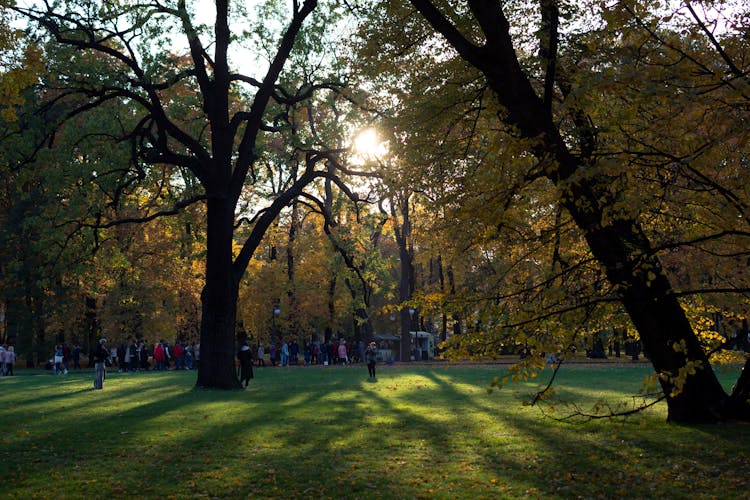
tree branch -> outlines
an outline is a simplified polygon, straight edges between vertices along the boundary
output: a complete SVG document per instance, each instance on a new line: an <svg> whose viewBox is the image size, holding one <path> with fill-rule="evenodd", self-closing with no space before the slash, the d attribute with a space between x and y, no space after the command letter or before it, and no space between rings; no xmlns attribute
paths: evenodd
<svg viewBox="0 0 750 500"><path fill-rule="evenodd" d="M181 210L191 205L208 198L207 194L203 194L178 202L170 210L164 210L142 217L135 217L119 219L104 223L88 224L90 223L79 223L80 227L85 227L97 229L104 229L120 225L134 223L144 223L162 217L176 215Z"/></svg>

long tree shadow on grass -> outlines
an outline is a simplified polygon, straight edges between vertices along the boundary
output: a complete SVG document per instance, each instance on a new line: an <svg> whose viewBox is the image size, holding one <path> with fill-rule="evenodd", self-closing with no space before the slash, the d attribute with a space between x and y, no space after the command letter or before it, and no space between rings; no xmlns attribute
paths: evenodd
<svg viewBox="0 0 750 500"><path fill-rule="evenodd" d="M503 440L489 435L483 437L477 445L487 450L479 456L485 461L478 463L499 473L510 472L510 477L533 475L544 480L528 491L550 495L577 496L614 496L659 497L691 496L722 491L730 497L745 489L750 481L747 475L735 473L743 468L748 456L744 445L750 441L750 429L745 426L734 426L733 430L719 426L685 427L681 428L665 424L662 412L655 416L641 415L634 418L602 421L579 425L564 423L544 418L519 418L516 410L503 408L497 412L497 418L510 425L515 433L523 435L530 445L524 449L517 446L498 456ZM461 393L445 374L435 371L424 375L447 383L442 391L460 399ZM716 462L721 463L732 481L716 478ZM485 410L490 410L484 402L490 398L468 398ZM725 482L738 484L729 490L723 490ZM590 385L601 387L600 381L587 380ZM708 443L706 453L696 443ZM607 372L598 372L599 377L606 376ZM579 390L579 395L585 394L585 390Z"/></svg>
<svg viewBox="0 0 750 500"><path fill-rule="evenodd" d="M497 418L497 405L478 405L473 396L455 390L444 380L438 380L440 389L437 393L427 389L398 388L400 373L382 375L379 383L387 391L402 392L405 398L415 397L415 392L422 391L429 400L416 403L428 411L413 411L413 404L401 405L399 399L381 397L368 389L366 382L349 383L358 390L345 390L346 384L339 384L337 394L318 394L313 390L307 398L296 398L296 405L317 405L328 417L312 418L306 422L277 423L273 439L279 442L279 447L263 447L253 456L262 465L255 474L250 474L239 486L258 493L279 483L282 469L274 466L278 461L278 450L282 449L294 456L295 470L285 472L295 478L297 486L293 491L330 495L367 496L399 497L428 492L434 487L431 480L441 473L440 467L450 463L452 453L460 447L462 456L469 447L471 460L465 464L465 470L477 471L467 474L455 473L456 491L476 490L478 482L484 482L488 492L493 488L492 478L486 473L498 464L514 476L515 486L526 489L542 487L543 479L531 473L512 455L502 455L502 450L484 447L474 436L480 435L482 419ZM429 418L429 408L447 407L451 420ZM374 464L366 458L370 450L377 450L379 455L385 457L382 463ZM327 457L325 479L318 475L321 453Z"/></svg>
<svg viewBox="0 0 750 500"><path fill-rule="evenodd" d="M491 498L546 495L579 496L614 495L622 482L633 479L624 466L632 455L644 454L661 443L653 433L638 439L602 440L613 431L601 425L586 433L539 418L538 414L519 411L518 401L485 395L485 375L470 371L418 369L382 371L377 384L366 383L363 368L320 369L314 367L284 370L276 369L258 370L249 390L232 392L195 390L193 374L172 373L113 376L103 390L69 397L77 407L39 417L39 428L5 441L0 475L17 479L11 492L19 496L39 490L46 495L124 495L189 497L194 496L295 498L302 497L345 498L466 497ZM639 496L652 496L645 482L630 487ZM52 408L58 395L42 394ZM638 424L626 427L625 433L637 432ZM665 451L653 460L671 458ZM101 478L90 483L92 470ZM633 468L647 478L648 470ZM10 423L0 415L0 420L7 429ZM616 459L600 459L611 453ZM62 484L58 492L51 483Z"/></svg>

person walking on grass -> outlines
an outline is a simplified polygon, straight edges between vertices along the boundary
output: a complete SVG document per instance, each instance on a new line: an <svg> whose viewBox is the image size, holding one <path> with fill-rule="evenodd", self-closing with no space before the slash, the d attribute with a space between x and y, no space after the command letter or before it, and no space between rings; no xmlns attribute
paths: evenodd
<svg viewBox="0 0 750 500"><path fill-rule="evenodd" d="M80 361L81 349L80 345L76 342L72 351L73 369L80 370L81 368Z"/></svg>
<svg viewBox="0 0 750 500"><path fill-rule="evenodd" d="M132 337L128 336L127 341L121 344L118 350L118 357L119 367L118 372L128 372L130 367L131 357L130 346L131 338Z"/></svg>
<svg viewBox="0 0 750 500"><path fill-rule="evenodd" d="M63 366L63 350L61 344L56 344L54 352L54 366L56 375L63 374L64 367Z"/></svg>
<svg viewBox="0 0 750 500"><path fill-rule="evenodd" d="M165 369L165 353L163 345L161 341L154 344L153 356L156 364L156 370L161 371Z"/></svg>
<svg viewBox="0 0 750 500"><path fill-rule="evenodd" d="M367 364L368 370L369 378L374 380L376 377L376 369L377 351L376 342L371 342L367 348L365 352L365 360Z"/></svg>
<svg viewBox="0 0 750 500"><path fill-rule="evenodd" d="M287 342L285 342L281 341L281 366L288 366L289 364L289 346Z"/></svg>
<svg viewBox="0 0 750 500"><path fill-rule="evenodd" d="M71 356L71 352L69 347L64 340L61 345L62 350L63 354L63 373L67 375Z"/></svg>
<svg viewBox="0 0 750 500"><path fill-rule="evenodd" d="M252 353L246 339L241 345L237 355L240 366L240 383L247 387L250 379L253 378L253 370L252 366L253 364Z"/></svg>
<svg viewBox="0 0 750 500"><path fill-rule="evenodd" d="M170 370L170 364L173 357L173 353L169 346L168 342L162 340L162 344L164 353L164 369L166 370Z"/></svg>
<svg viewBox="0 0 750 500"><path fill-rule="evenodd" d="M258 366L265 366L265 352L264 347L262 343L259 343L257 351L257 354Z"/></svg>
<svg viewBox="0 0 750 500"><path fill-rule="evenodd" d="M10 345L11 346L7 346L5 354L5 359L3 375L10 376L14 376L13 370L16 358L16 354L14 350L14 346Z"/></svg>
<svg viewBox="0 0 750 500"><path fill-rule="evenodd" d="M109 356L106 346L106 338L101 338L96 345L94 352L94 364L95 370L94 389L103 389L103 383L106 377L106 361Z"/></svg>
<svg viewBox="0 0 750 500"><path fill-rule="evenodd" d="M269 360L272 367L276 367L276 357L277 351L275 343L272 342L270 346L269 353Z"/></svg>
<svg viewBox="0 0 750 500"><path fill-rule="evenodd" d="M179 339L174 345L173 349L173 353L175 361L175 370L179 370L184 369L184 347Z"/></svg>
<svg viewBox="0 0 750 500"><path fill-rule="evenodd" d="M127 369L129 372L133 372L137 371L139 367L138 356L138 348L135 337L130 342L128 349L129 357Z"/></svg>
<svg viewBox="0 0 750 500"><path fill-rule="evenodd" d="M193 349L192 345L186 342L184 346L184 366L185 370L192 370L193 354Z"/></svg>
<svg viewBox="0 0 750 500"><path fill-rule="evenodd" d="M338 347L338 354L339 364L349 365L349 361L347 351L346 342L345 340L341 340Z"/></svg>

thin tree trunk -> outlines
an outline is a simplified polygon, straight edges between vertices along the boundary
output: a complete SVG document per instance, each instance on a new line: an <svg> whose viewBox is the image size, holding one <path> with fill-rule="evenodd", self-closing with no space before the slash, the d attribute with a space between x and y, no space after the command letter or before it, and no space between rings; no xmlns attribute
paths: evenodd
<svg viewBox="0 0 750 500"><path fill-rule="evenodd" d="M335 304L335 294L337 283L337 275L334 273L331 278L328 289L328 322L324 331L323 341L326 342L331 338L332 332L332 326L335 321L335 315L336 311Z"/></svg>
<svg viewBox="0 0 750 500"><path fill-rule="evenodd" d="M441 293L445 294L446 290L445 276L442 258L440 254L437 259L437 268L440 289ZM442 343L447 340L448 328L448 316L446 312L442 312L441 317L441 329L439 339Z"/></svg>
<svg viewBox="0 0 750 500"><path fill-rule="evenodd" d="M295 281L295 274L296 270L295 263L295 246L299 221L299 209L297 203L293 203L288 234L287 257L287 273L288 285L287 294L289 327L289 335L294 338L299 333L299 320Z"/></svg>
<svg viewBox="0 0 750 500"><path fill-rule="evenodd" d="M370 340L373 334L370 319L367 310L367 306L369 306L366 290L362 291L364 296L362 302L364 305L355 306L353 313L354 319L354 323L353 327L355 340ZM349 279L345 278L345 283L350 293L350 295L354 304L358 303L357 291Z"/></svg>
<svg viewBox="0 0 750 500"><path fill-rule="evenodd" d="M398 223L398 215L396 211L396 200L392 200L391 209L394 222L394 232L399 251L400 268L399 289L399 300L401 304L411 299L413 294L414 278L413 253L410 249L411 227L409 212L409 198L407 195L398 207L401 212L401 224ZM407 307L402 305L400 311L401 340L400 345L400 361L410 361L411 349L410 351L411 342L412 318Z"/></svg>

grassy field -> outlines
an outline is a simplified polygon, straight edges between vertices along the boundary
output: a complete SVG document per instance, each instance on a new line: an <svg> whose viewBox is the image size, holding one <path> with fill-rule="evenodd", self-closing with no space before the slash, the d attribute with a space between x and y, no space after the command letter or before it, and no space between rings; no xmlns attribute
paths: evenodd
<svg viewBox="0 0 750 500"><path fill-rule="evenodd" d="M630 419L571 424L545 418L537 407L522 406L520 399L546 380L545 373L532 383L511 384L489 395L486 390L494 375L503 376L504 366L476 367L440 365L380 367L377 382L368 381L366 367L307 367L258 369L248 391L225 392L194 389L195 372L109 374L103 391L92 391L92 371L57 377L49 373L18 370L18 376L0 378L0 496L4 498L205 497L234 498L576 498L748 498L750 494L750 426L731 425L684 427L665 424L665 408L662 404ZM569 366L559 378L561 391L589 405L601 397L620 403L636 392L649 369L643 365ZM725 374L729 384L736 372Z"/></svg>

